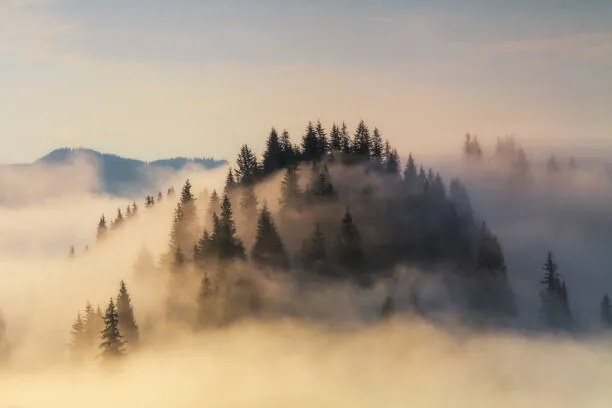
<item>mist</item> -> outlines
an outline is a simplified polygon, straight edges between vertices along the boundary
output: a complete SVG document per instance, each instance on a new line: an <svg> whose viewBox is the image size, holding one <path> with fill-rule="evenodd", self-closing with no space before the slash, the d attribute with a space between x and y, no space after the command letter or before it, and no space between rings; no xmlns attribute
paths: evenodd
<svg viewBox="0 0 612 408"><path fill-rule="evenodd" d="M197 197L199 222L204 223L207 194L213 190L222 191L226 169L208 172L187 170L159 184L165 198L151 208L144 208L139 197L140 212L103 242L95 243L96 219L131 204L131 199L94 194L95 176L74 192L54 196L36 203L3 205L0 209L3 236L0 240L0 310L4 316L10 359L0 363L0 404L10 406L186 406L412 406L430 407L607 406L612 394L607 385L612 377L610 337L589 332L597 327L600 293L612 285L610 252L603 249L610 244L610 180L598 170L582 169L569 183L550 180L543 166L533 166L534 183L519 189L509 186L506 169L488 161L477 167L459 160L428 158L426 164L442 171L445 181L459 175L468 187L476 213L499 235L505 253L511 282L519 307L520 329L483 329L463 325L460 317L445 310L437 315L402 314L381 323L377 313L391 282L384 279L366 289L345 282L307 292L290 280L271 276L253 267L250 272L279 309L298 303L300 313L282 314L273 309L224 327L199 332L167 320L164 309L167 294L167 273L159 266L143 279L134 268L144 249L159 263L167 248L176 199L165 191L190 179ZM127 282L143 339L141 349L129 354L117 367L105 367L96 359L75 365L69 356L70 328L76 314L88 302L103 306L116 295L120 280ZM541 268L548 250L556 252L562 275L569 283L572 306L585 332L579 335L561 335L530 330L538 326L538 292ZM410 281L428 275L422 284L429 303L444 303L443 285L430 273L406 266L397 271L395 286L399 309L411 290ZM280 173L257 185L256 191L277 218ZM49 192L66 184L56 174L43 171L36 178ZM300 241L288 225L277 225L291 252L299 247ZM334 180L354 177L360 171L331 167ZM373 175L367 179L376 188L385 189L385 180ZM329 205L319 215L344 211L342 205ZM68 249L74 244L76 256L68 260ZM197 293L196 281L185 293ZM245 237L245 247L250 248L252 241ZM86 163L79 173L88 174ZM38 185L32 194L41 194Z"/></svg>

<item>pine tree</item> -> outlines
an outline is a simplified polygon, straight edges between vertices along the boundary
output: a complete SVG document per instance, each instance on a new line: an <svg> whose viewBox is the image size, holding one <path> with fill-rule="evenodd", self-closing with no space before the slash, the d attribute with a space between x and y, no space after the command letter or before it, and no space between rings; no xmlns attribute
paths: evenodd
<svg viewBox="0 0 612 408"><path fill-rule="evenodd" d="M286 170L283 178L281 182L281 197L279 201L283 209L290 208L299 208L302 201L303 193L299 185L299 177L297 170L294 166L289 166Z"/></svg>
<svg viewBox="0 0 612 408"><path fill-rule="evenodd" d="M327 165L321 166L317 164L313 164L312 168L311 179L308 191L309 196L318 199L327 199L336 197L336 192L332 183L330 174Z"/></svg>
<svg viewBox="0 0 612 408"><path fill-rule="evenodd" d="M131 209L132 209L132 215L136 215L138 212L138 207L135 201L133 201Z"/></svg>
<svg viewBox="0 0 612 408"><path fill-rule="evenodd" d="M111 298L104 317L104 328L101 332L101 337L102 341L99 346L102 351L101 351L100 355L104 361L112 361L124 355L124 342L119 329L119 318L114 304L112 298Z"/></svg>
<svg viewBox="0 0 612 408"><path fill-rule="evenodd" d="M240 152L236 161L237 168L235 170L235 175L239 183L243 185L251 184L255 182L259 174L259 165L256 157L247 145L243 145L240 150Z"/></svg>
<svg viewBox="0 0 612 408"><path fill-rule="evenodd" d="M351 150L352 146L350 138L346 124L343 121L340 131L340 143L341 151L345 154L347 155L351 153Z"/></svg>
<svg viewBox="0 0 612 408"><path fill-rule="evenodd" d="M381 307L380 314L381 321L382 320L387 320L391 318L395 315L396 311L396 308L395 303L391 295L388 295L383 303Z"/></svg>
<svg viewBox="0 0 612 408"><path fill-rule="evenodd" d="M312 236L304 240L302 247L301 259L304 266L308 268L315 267L321 267L323 263L327 260L327 249L325 237L321 228L320 223L317 222Z"/></svg>
<svg viewBox="0 0 612 408"><path fill-rule="evenodd" d="M541 282L542 287L541 292L542 309L541 313L545 323L552 329L557 330L567 330L571 328L572 322L572 318L569 303L569 299L565 282L562 281L558 272L558 267L553 258L552 253L549 252L544 267L544 276Z"/></svg>
<svg viewBox="0 0 612 408"><path fill-rule="evenodd" d="M273 127L272 129L266 143L266 149L263 156L263 170L264 174L270 174L279 169L282 168L285 163L283 149L276 130Z"/></svg>
<svg viewBox="0 0 612 408"><path fill-rule="evenodd" d="M319 149L320 145L318 137L315 129L312 123L313 122L309 122L306 129L306 133L303 137L302 144L302 160L308 161L315 160L319 158Z"/></svg>
<svg viewBox="0 0 612 408"><path fill-rule="evenodd" d="M86 323L81 317L82 314L78 313L76 318L72 325L70 349L73 359L80 360L89 349L91 343L87 337L86 328L87 330Z"/></svg>
<svg viewBox="0 0 612 408"><path fill-rule="evenodd" d="M610 302L608 295L604 295L601 302L600 309L600 316L602 327L606 330L612 329L612 310Z"/></svg>
<svg viewBox="0 0 612 408"><path fill-rule="evenodd" d="M213 214L221 214L221 201L218 194L214 189L210 196L207 208L205 219L207 220L208 224L204 225L210 230L212 230L213 226L211 223L213 219ZM225 195L230 195L226 193Z"/></svg>
<svg viewBox="0 0 612 408"><path fill-rule="evenodd" d="M317 121L315 130L317 139L317 156L319 157L324 155L329 149L329 144L325 130L322 125L320 121Z"/></svg>
<svg viewBox="0 0 612 408"><path fill-rule="evenodd" d="M283 168L287 166L291 166L295 164L297 160L297 152L291 142L289 134L285 129L281 136L280 145L281 143L282 156L282 160L281 167Z"/></svg>
<svg viewBox="0 0 612 408"><path fill-rule="evenodd" d="M181 192L180 199L175 210L174 218L170 236L169 254L174 254L179 248L183 255L190 254L196 239L198 226L197 211L195 203L195 198L192 192L192 185L187 179Z"/></svg>
<svg viewBox="0 0 612 408"><path fill-rule="evenodd" d="M103 316L101 316L101 312L96 312L91 304L88 302L86 305L84 312L84 337L90 348L96 345L100 332L103 327Z"/></svg>
<svg viewBox="0 0 612 408"><path fill-rule="evenodd" d="M286 269L289 265L288 258L283 245L282 240L276 229L270 213L265 203L259 215L257 227L257 232L254 246L251 252L251 259L257 264L264 266Z"/></svg>
<svg viewBox="0 0 612 408"><path fill-rule="evenodd" d="M114 227L112 228L117 228L121 226L123 223L124 218L122 212L120 208L117 209L117 214L112 226Z"/></svg>
<svg viewBox="0 0 612 408"><path fill-rule="evenodd" d="M217 260L224 261L235 259L241 259L245 258L245 254L244 247L240 239L236 235L236 230L231 203L228 196L224 196L222 206L221 218L213 214L213 232L210 238L210 249L211 253Z"/></svg>
<svg viewBox="0 0 612 408"><path fill-rule="evenodd" d="M385 172L389 174L394 176L398 176L400 172L400 161L398 153L396 149L391 149L388 141L385 142L384 155L384 161L383 163Z"/></svg>
<svg viewBox="0 0 612 408"><path fill-rule="evenodd" d="M227 173L224 191L224 194L228 195L232 193L235 188L237 184L234 177L233 169L230 167L228 170L228 175ZM212 192L216 195L215 191ZM218 195L217 197L217 203L218 201Z"/></svg>
<svg viewBox="0 0 612 408"><path fill-rule="evenodd" d="M379 130L375 127L373 131L372 137L370 143L371 158L374 160L375 164L379 165L383 165L383 159L387 162L389 162L390 154L390 149L388 141L385 144L385 149L386 153L384 158L383 155L383 144L381 136Z"/></svg>
<svg viewBox="0 0 612 408"><path fill-rule="evenodd" d="M355 133L353 141L352 152L357 155L366 158L370 158L370 150L371 144L369 131L364 121L362 119L359 123Z"/></svg>
<svg viewBox="0 0 612 408"><path fill-rule="evenodd" d="M354 223L350 211L347 209L341 223L340 232L338 236L337 249L337 256L340 264L354 274L357 275L363 270L363 253L360 233Z"/></svg>
<svg viewBox="0 0 612 408"><path fill-rule="evenodd" d="M335 152L339 152L342 151L342 142L340 130L336 124L333 124L330 133L330 150Z"/></svg>
<svg viewBox="0 0 612 408"><path fill-rule="evenodd" d="M467 220L471 220L473 217L473 213L471 204L469 196L466 189L460 181L459 179L452 179L450 185L449 198L454 207L459 215L460 216Z"/></svg>
<svg viewBox="0 0 612 408"><path fill-rule="evenodd" d="M99 241L105 238L107 233L108 229L105 216L103 215L102 215L99 221L97 229L97 240Z"/></svg>
<svg viewBox="0 0 612 408"><path fill-rule="evenodd" d="M139 332L137 324L136 324L130 296L127 291L127 289L123 279L120 283L120 287L116 302L117 312L119 323L119 330L122 334L129 348L133 348L137 347L139 342Z"/></svg>
<svg viewBox="0 0 612 408"><path fill-rule="evenodd" d="M408 159L403 175L404 181L407 187L408 193L414 194L418 192L418 174L416 165L413 157L410 152Z"/></svg>

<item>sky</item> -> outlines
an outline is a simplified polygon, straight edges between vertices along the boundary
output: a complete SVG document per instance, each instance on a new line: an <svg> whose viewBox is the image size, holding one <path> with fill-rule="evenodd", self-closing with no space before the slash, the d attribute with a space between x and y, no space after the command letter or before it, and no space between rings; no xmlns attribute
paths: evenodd
<svg viewBox="0 0 612 408"><path fill-rule="evenodd" d="M259 152L271 127L288 130L297 142L308 120L320 120L327 126L344 120L352 129L361 118L379 129L405 156L409 151L445 153L457 152L465 132L477 132L487 149L500 136L513 133L526 147L540 147L556 153L601 154L612 151L612 6L611 0L555 1L489 1L473 0L405 1L393 0L363 1L231 0L217 1L173 0L0 0L0 163L29 162L58 147L86 147L147 160L172 156L212 156L231 159L242 143L249 143Z"/></svg>

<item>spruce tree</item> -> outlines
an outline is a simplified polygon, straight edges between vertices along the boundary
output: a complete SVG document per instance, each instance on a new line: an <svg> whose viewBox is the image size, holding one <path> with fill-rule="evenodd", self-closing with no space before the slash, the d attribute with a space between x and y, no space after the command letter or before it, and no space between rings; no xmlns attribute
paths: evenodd
<svg viewBox="0 0 612 408"><path fill-rule="evenodd" d="M601 302L600 309L600 314L601 324L604 329L608 330L612 329L612 309L608 295L604 295Z"/></svg>
<svg viewBox="0 0 612 408"><path fill-rule="evenodd" d="M418 192L418 175L417 168L411 152L408 157L408 160L405 168L403 174L404 181L407 187L408 193L414 194Z"/></svg>
<svg viewBox="0 0 612 408"><path fill-rule="evenodd" d="M327 199L334 198L336 194L327 165L321 166L313 163L310 183L308 193L311 198L320 199Z"/></svg>
<svg viewBox="0 0 612 408"><path fill-rule="evenodd" d="M88 302L86 305L84 312L84 337L90 348L92 348L97 345L98 338L101 331L103 327L103 318L100 311L96 312L91 304Z"/></svg>
<svg viewBox="0 0 612 408"><path fill-rule="evenodd" d="M319 157L324 155L329 149L329 144L325 130L322 125L320 121L317 121L315 130L317 139L317 156Z"/></svg>
<svg viewBox="0 0 612 408"><path fill-rule="evenodd" d="M343 122L341 127L340 130L340 147L342 152L347 155L351 153L352 144L351 141L346 124Z"/></svg>
<svg viewBox="0 0 612 408"><path fill-rule="evenodd" d="M175 210L174 218L170 236L169 254L174 254L179 248L183 255L190 254L194 245L195 245L198 227L197 209L195 203L195 198L192 192L192 184L187 179L181 192L180 199Z"/></svg>
<svg viewBox="0 0 612 408"><path fill-rule="evenodd" d="M283 209L292 208L299 208L302 201L303 193L299 185L299 177L297 170L294 166L289 166L286 170L281 183L281 196L279 201Z"/></svg>
<svg viewBox="0 0 612 408"><path fill-rule="evenodd" d="M210 248L211 252L219 261L226 261L236 259L241 259L245 258L245 254L244 247L241 240L236 235L236 230L231 203L228 196L224 196L222 206L221 217L213 216L213 232L210 238Z"/></svg>
<svg viewBox="0 0 612 408"><path fill-rule="evenodd" d="M572 319L567 290L565 283L562 281L558 272L558 267L553 258L552 254L549 251L546 262L543 267L544 272L544 276L541 282L542 287L540 292L542 304L541 315L546 325L550 328L556 330L567 330L571 328L572 323Z"/></svg>
<svg viewBox="0 0 612 408"><path fill-rule="evenodd" d="M327 260L327 247L325 237L321 228L320 223L316 222L312 236L304 240L302 247L301 260L303 265L308 268L315 267L321 267L323 263Z"/></svg>
<svg viewBox="0 0 612 408"><path fill-rule="evenodd" d="M337 257L340 264L341 265L352 273L358 275L363 269L363 259L364 259L360 234L356 226L353 221L353 218L349 210L347 209L341 223L340 232L337 241Z"/></svg>
<svg viewBox="0 0 612 408"><path fill-rule="evenodd" d="M236 162L235 176L240 184L245 185L251 184L255 182L259 174L259 165L256 157L247 145L243 145L241 148L238 156Z"/></svg>
<svg viewBox="0 0 612 408"><path fill-rule="evenodd" d="M285 269L289 267L289 261L281 238L277 231L270 213L265 203L258 218L257 230L255 243L251 252L251 258L255 263L259 265Z"/></svg>
<svg viewBox="0 0 612 408"><path fill-rule="evenodd" d="M336 124L333 124L330 133L330 150L334 152L338 152L342 151L342 142L340 130Z"/></svg>
<svg viewBox="0 0 612 408"><path fill-rule="evenodd" d="M398 153L396 149L391 149L388 140L385 144L383 169L384 168L385 172L393 176L398 176L400 172L400 161Z"/></svg>
<svg viewBox="0 0 612 408"><path fill-rule="evenodd" d="M385 144L385 148L386 154L383 158L383 144L381 136L379 130L375 127L373 131L372 137L370 143L371 158L374 160L375 164L379 165L383 165L383 159L388 162L390 155L390 149L388 141Z"/></svg>
<svg viewBox="0 0 612 408"><path fill-rule="evenodd" d="M119 329L119 318L114 304L112 298L111 298L104 317L104 327L101 333L101 341L100 346L101 351L100 355L103 360L108 362L116 359L124 355L124 342Z"/></svg>
<svg viewBox="0 0 612 408"><path fill-rule="evenodd" d="M129 295L124 281L120 281L120 287L116 302L117 313L119 321L119 330L122 334L128 346L133 349L138 346L139 340L139 330L135 320L131 299Z"/></svg>
<svg viewBox="0 0 612 408"><path fill-rule="evenodd" d="M112 225L113 228L117 228L121 226L123 223L124 218L122 212L120 208L118 208L116 217Z"/></svg>
<svg viewBox="0 0 612 408"><path fill-rule="evenodd" d="M307 126L305 135L303 136L302 145L302 160L308 161L315 160L319 158L319 150L320 144L315 128L310 121Z"/></svg>
<svg viewBox="0 0 612 408"><path fill-rule="evenodd" d="M80 360L89 349L91 343L87 337L86 328L87 330L86 323L81 317L82 314L78 313L76 318L72 325L71 334L71 338L70 349L73 359Z"/></svg>
<svg viewBox="0 0 612 408"><path fill-rule="evenodd" d="M368 128L363 120L361 120L358 125L353 140L352 152L357 155L366 158L370 158L370 151L371 145L370 134Z"/></svg>
<svg viewBox="0 0 612 408"><path fill-rule="evenodd" d="M105 238L108 230L106 219L104 215L102 215L99 221L97 229L97 240L101 240Z"/></svg>
<svg viewBox="0 0 612 408"><path fill-rule="evenodd" d="M266 143L266 149L263 155L263 170L264 174L270 174L279 169L285 164L284 155L283 149L276 130L273 127L272 129Z"/></svg>
<svg viewBox="0 0 612 408"><path fill-rule="evenodd" d="M208 223L204 225L210 230L212 230L213 226L211 223L213 219L213 214L221 214L221 201L218 194L214 189L210 196L205 217ZM226 196L230 194L225 193Z"/></svg>
<svg viewBox="0 0 612 408"><path fill-rule="evenodd" d="M289 134L285 129L281 136L280 145L281 143L282 156L282 160L281 167L291 166L295 164L297 160L297 152L291 142Z"/></svg>
<svg viewBox="0 0 612 408"><path fill-rule="evenodd" d="M231 194L235 188L237 184L234 177L233 169L231 167L228 169L228 173L226 177L225 185L224 190L224 194ZM212 192L216 195L215 191ZM218 202L218 196L217 198L217 204Z"/></svg>

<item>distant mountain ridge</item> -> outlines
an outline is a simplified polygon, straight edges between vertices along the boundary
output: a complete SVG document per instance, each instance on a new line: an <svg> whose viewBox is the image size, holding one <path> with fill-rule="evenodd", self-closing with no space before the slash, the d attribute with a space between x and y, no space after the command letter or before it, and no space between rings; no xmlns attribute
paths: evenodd
<svg viewBox="0 0 612 408"><path fill-rule="evenodd" d="M203 169L214 169L226 165L228 161L215 159L209 157L193 158L179 157L155 160L150 162L118 156L114 154L102 153L92 149L80 148L59 148L47 154L33 163L18 166L41 165L66 165L81 159L93 159L99 170L101 192L117 195L131 195L145 191L153 187L160 178L173 172L180 171L189 166L201 167Z"/></svg>

